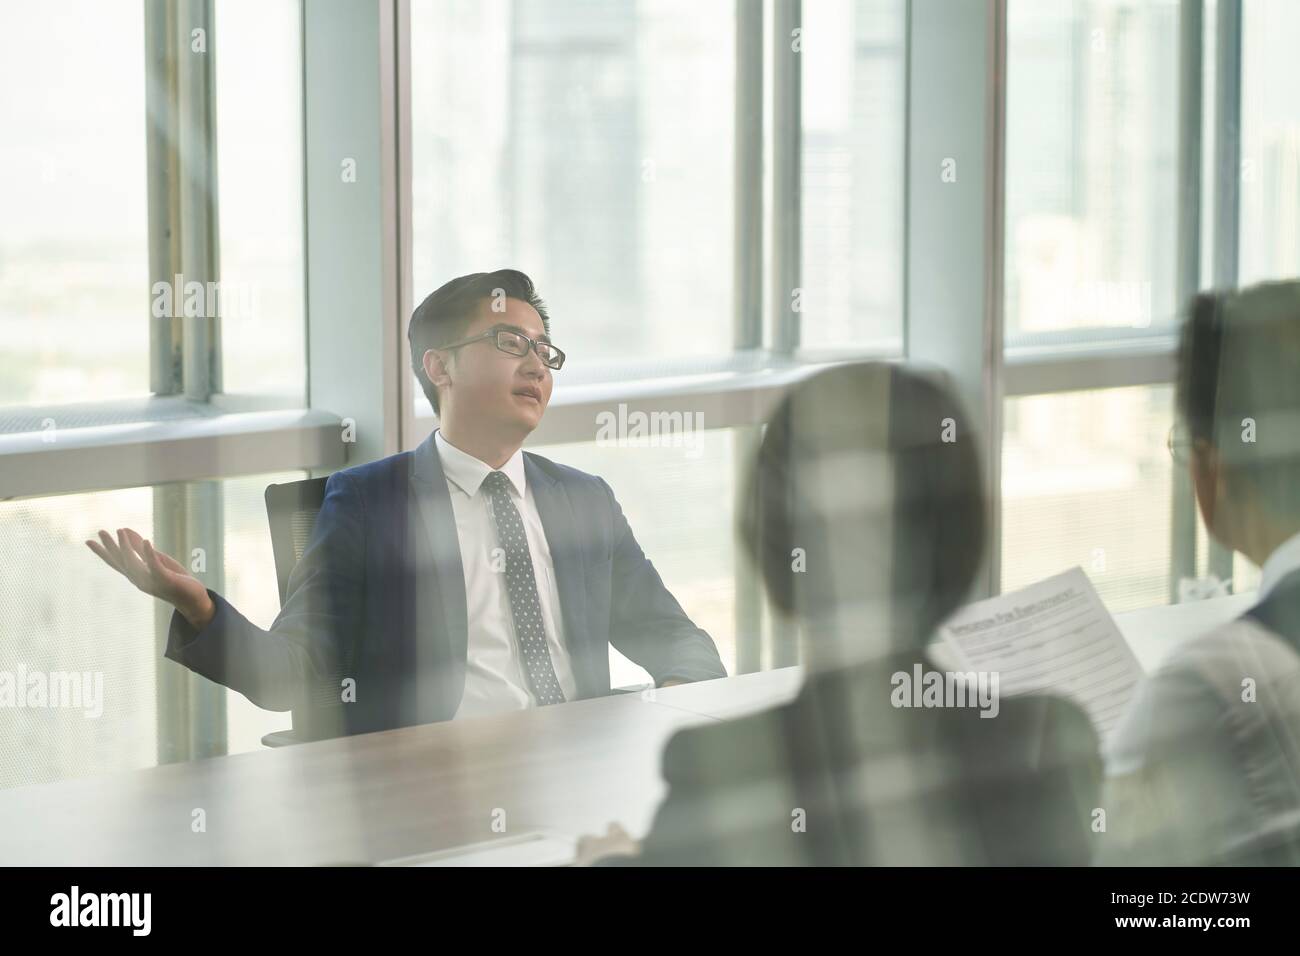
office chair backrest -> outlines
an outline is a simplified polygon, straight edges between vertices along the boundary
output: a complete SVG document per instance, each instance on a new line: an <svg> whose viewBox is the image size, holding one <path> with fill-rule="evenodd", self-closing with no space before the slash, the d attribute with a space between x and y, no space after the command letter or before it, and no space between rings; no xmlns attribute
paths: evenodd
<svg viewBox="0 0 1300 956"><path fill-rule="evenodd" d="M323 502L327 477L268 485L264 493L281 604L285 603L290 578L307 545ZM310 723L310 714L306 709L296 708L292 711L292 726L290 730L270 733L263 736L262 743L269 747L280 747L302 742Z"/></svg>
<svg viewBox="0 0 1300 956"><path fill-rule="evenodd" d="M286 600L290 577L305 549L323 502L327 477L323 477L280 484L271 484L266 488L265 498L281 604Z"/></svg>

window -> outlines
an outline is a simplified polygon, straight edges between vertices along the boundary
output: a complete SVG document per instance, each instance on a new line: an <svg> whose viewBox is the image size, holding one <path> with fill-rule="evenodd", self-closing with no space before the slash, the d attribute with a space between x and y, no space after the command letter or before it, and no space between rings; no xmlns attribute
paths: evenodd
<svg viewBox="0 0 1300 956"><path fill-rule="evenodd" d="M219 193L220 269L222 288L222 340L223 392L281 396L291 404L302 405L305 391L301 78L299 5L295 0L215 3L215 30L220 46L215 59Z"/></svg>
<svg viewBox="0 0 1300 956"><path fill-rule="evenodd" d="M1270 279L1294 278L1300 274L1300 98L1296 93L1300 80L1295 58L1295 40L1300 34L1300 6L1283 0L1252 0L1243 7L1240 264L1240 278L1243 285Z"/></svg>
<svg viewBox="0 0 1300 956"><path fill-rule="evenodd" d="M0 405L49 404L147 395L150 389L144 38L143 5L106 4L88 0L46 4L5 4L0 15L0 187Z"/></svg>
<svg viewBox="0 0 1300 956"><path fill-rule="evenodd" d="M293 0L222 2L207 23L201 5L68 3L0 10L0 120L8 130L0 149L0 407L0 440L41 430L53 453L68 445L87 448L85 487L97 480L99 461L89 429L107 425L120 437L133 429L220 418L209 391L182 399L185 336L206 331L203 319L221 317L222 336L203 343L219 376L210 392L233 391L274 397L277 405L301 406L305 393L300 5ZM132 526L172 553L265 625L279 606L261 490L275 475L0 501L0 533L26 558L11 563L0 591L0 670L89 672L103 680L102 714L92 721L67 709L0 708L0 734L21 744L0 761L0 786L13 786L260 746L261 733L288 727L288 715L268 713L160 658L170 613L98 563L82 542L98 529ZM187 242L213 246L219 299L204 298L197 324L155 319L151 268L190 281ZM229 467L222 454L239 442L233 424L214 444L202 468ZM185 188L150 190L169 183L199 184L198 198L186 206ZM191 98L167 93L178 74L186 70ZM216 163L205 184L201 153L211 142ZM174 315L182 313L182 291L172 289ZM106 483L121 482L120 467L108 466ZM205 127L206 106L220 133Z"/></svg>
<svg viewBox="0 0 1300 956"><path fill-rule="evenodd" d="M804 5L801 64L803 71L803 149L801 345L807 350L851 348L895 355L902 350L904 148L905 6L897 0L825 0Z"/></svg>
<svg viewBox="0 0 1300 956"><path fill-rule="evenodd" d="M155 388L150 369L154 297L150 281L150 245L168 241L149 234L149 169L146 89L151 81L147 75L144 8L73 0L31 8L15 6L0 13L0 83L9 94L0 99L0 120L7 132L0 153L0 336L0 405L44 405L146 396ZM217 157L215 235L219 236L219 307L205 299L205 308L222 317L224 353L221 367L224 390L280 395L284 404L301 404L305 384L303 303L301 126L299 6L291 0L221 3L205 47L216 68ZM182 293L173 290L177 315Z"/></svg>
<svg viewBox="0 0 1300 956"><path fill-rule="evenodd" d="M0 591L0 617L5 623L5 640L0 646L0 670L12 673L88 672L102 676L101 714L90 720L78 709L0 707L0 737L15 744L0 754L0 788L153 765L187 757L260 749L262 734L290 727L289 714L263 711L239 694L211 684L161 656L171 609L138 591L101 563L82 543L100 528L132 527L162 547L168 534L180 536L167 549L256 623L268 627L279 611L278 588L262 495L267 484L303 479L304 473L285 473L228 480L22 500L0 504L0 534L24 560L9 561ZM183 511L200 523L185 528L172 510ZM191 709L216 718L189 720ZM221 742L215 749L192 751L214 740Z"/></svg>
<svg viewBox="0 0 1300 956"><path fill-rule="evenodd" d="M1173 414L1171 386L1092 390L1014 398L1005 402L1002 459L1002 588L1009 592L1080 564L1112 612L1168 602L1173 459L1165 445Z"/></svg>
<svg viewBox="0 0 1300 956"><path fill-rule="evenodd" d="M1184 304L1177 299L1179 161L1201 172L1199 288L1222 283L1224 236L1215 233L1216 184L1239 176L1237 285L1300 273L1300 112L1292 95L1297 75L1287 41L1300 27L1300 12L1291 4L1263 0L1242 5L1241 170L1218 171L1216 147L1238 132L1238 120L1217 110L1219 9L1207 3L1203 21L1202 155L1178 157L1179 55L1179 4L1166 0L1011 2L1008 8L1005 315L1008 354L1028 346L1055 348L1057 362L1076 344L1110 345L1108 378L1123 364L1131 386L1105 388L1076 373L1070 391L1047 395L1013 392L1004 405L1002 586L1010 590L1077 563L1086 568L1113 611L1167 602L1178 570L1232 577L1237 591L1254 585L1259 570L1208 541L1190 492L1162 449L1174 415L1171 385L1153 381L1153 367L1173 352L1147 360L1130 349L1139 335L1163 335L1170 344ZM1175 524L1192 516L1197 532L1187 554L1174 554Z"/></svg>
<svg viewBox="0 0 1300 956"><path fill-rule="evenodd" d="M83 543L93 528L131 526L152 538L155 534L151 490L146 488L0 503L0 534L8 544L6 566L0 590L0 614L5 622L0 650L0 669L13 674L60 671L99 673L102 681L102 715L94 720L75 709L0 708L0 736L11 744L0 751L0 788L150 765L156 760L156 725L154 603L100 564Z"/></svg>
<svg viewBox="0 0 1300 956"><path fill-rule="evenodd" d="M1006 184L1004 313L1007 345L1061 338L1058 333L1103 328L1112 336L1169 325L1176 320L1174 231L1177 205L1177 99L1178 5L1174 0L1010 0L1007 18Z"/></svg>
<svg viewBox="0 0 1300 956"><path fill-rule="evenodd" d="M1178 87L1178 4L1172 1L1011 0L1007 20L1004 340L1009 353L1031 346L1069 350L1072 346L1123 342L1175 330L1181 304L1175 301L1178 207ZM1133 363L1132 387L1099 388L1081 372L1069 391L1043 395L1011 393L1003 403L1001 586L1009 591L1080 564L1113 612L1169 601L1174 477L1164 439L1173 421L1172 387L1139 383L1151 373Z"/></svg>
<svg viewBox="0 0 1300 956"><path fill-rule="evenodd" d="M633 364L730 352L732 337L732 158L734 79L734 3L726 0L659 0L495 0L488 2L414 1L411 12L413 287L415 303L453 276L512 265L530 274L550 306L556 340L570 355L565 382L592 376L601 363Z"/></svg>
<svg viewBox="0 0 1300 956"><path fill-rule="evenodd" d="M937 30L903 0L809 0L801 5L797 54L776 26L795 5L769 0L410 0L409 36L397 37L394 68L364 132L400 154L375 182L409 184L410 194L380 193L373 221L411 226L399 271L415 303L453 275L511 265L532 274L553 312L556 342L570 355L537 450L608 479L644 549L689 614L715 637L730 672L786 660L734 536L737 495L765 411L798 370L775 367L837 353L900 355L906 335L905 275L929 278L926 261L906 262L908 182L908 55ZM1217 3L1205 5L1201 157L1179 156L1180 0L1007 0L1003 270L1004 394L1001 434L990 443L1002 465L1001 586L1008 590L1082 564L1114 611L1166 602L1174 576L1225 568L1197 521L1163 441L1173 419L1170 349L1178 313L1179 175L1202 163L1200 284L1211 283L1215 144L1240 131L1240 282L1300 273L1300 112L1290 39L1300 32L1300 7L1282 0L1244 4L1241 122L1214 111ZM65 0L0 12L0 336L0 439L35 431L50 403L87 402L50 419L66 431L143 417L150 424L227 417L219 393L297 406L306 395L304 103L344 65L304 72L302 19L339 39L365 18L282 0L214 3L206 60L190 57L188 21L166 36L212 84L202 104L214 202L191 225L222 284L221 334L206 343L217 386L185 400L174 397L203 325L151 323L150 278L161 250L179 262L172 218L155 218L159 141L152 135L159 58L149 29L164 4L126 7ZM23 744L0 767L0 786L157 762L205 747L246 751L289 721L188 677L157 656L168 613L99 568L80 542L97 527L132 524L161 542L208 551L212 578L250 619L269 625L279 606L261 491L323 461L246 462L215 480L0 501L0 532L24 555L0 586L0 666L85 669L111 674L103 722L4 711L0 729ZM595 415L617 409L624 395L646 407L707 408L706 428L683 447L604 446ZM774 356L776 302L764 303L761 341L737 342L736 297L761 302L798 258L800 353ZM777 74L799 80L799 123L777 128ZM407 446L427 435L426 401L418 388L397 425ZM389 407L368 418L346 408L368 434L393 434ZM774 183L773 168L797 155L802 189ZM384 263L370 272L374 303L395 299ZM613 654L614 684L643 682L645 674ZM763 122L746 130L736 113L756 103ZM969 315L935 319L938 339ZM753 168L736 161L763 154L762 184ZM1258 573L1238 560L1238 588ZM762 233L741 235L747 212Z"/></svg>

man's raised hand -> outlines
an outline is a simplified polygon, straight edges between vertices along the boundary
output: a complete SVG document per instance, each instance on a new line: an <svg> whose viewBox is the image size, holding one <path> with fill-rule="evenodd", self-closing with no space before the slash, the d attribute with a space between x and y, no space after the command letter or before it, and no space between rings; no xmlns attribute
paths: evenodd
<svg viewBox="0 0 1300 956"><path fill-rule="evenodd" d="M103 529L98 532L99 541L87 540L86 545L109 566L120 573L141 591L166 601L176 607L196 630L200 630L210 622L215 612L215 607L204 585L173 558L152 548L152 544L130 528L120 528L115 538Z"/></svg>

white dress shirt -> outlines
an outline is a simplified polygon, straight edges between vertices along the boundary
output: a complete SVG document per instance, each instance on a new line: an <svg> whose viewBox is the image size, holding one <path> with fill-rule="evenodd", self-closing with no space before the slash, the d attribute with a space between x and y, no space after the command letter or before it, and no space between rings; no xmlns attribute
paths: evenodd
<svg viewBox="0 0 1300 956"><path fill-rule="evenodd" d="M1221 862L1246 849L1264 843L1272 832L1289 833L1300 818L1300 736L1290 729L1300 725L1300 657L1288 641L1249 618L1240 618L1179 646L1138 689L1106 755L1108 778L1103 802L1112 821L1111 834L1102 840L1101 863L1192 865ZM1300 535L1295 535L1274 550L1262 565L1258 599L1264 600L1284 577L1300 568ZM1252 694L1243 693L1249 677Z"/></svg>
<svg viewBox="0 0 1300 956"><path fill-rule="evenodd" d="M1263 601L1278 583L1291 573L1300 569L1300 532L1285 541L1272 552L1261 567L1261 575L1258 588L1258 600Z"/></svg>
<svg viewBox="0 0 1300 956"><path fill-rule="evenodd" d="M480 493L482 482L494 469L448 442L438 430L434 437L451 500L465 580L468 631L465 692L455 717L460 718L525 709L536 705L524 674L505 581L504 553L499 543L488 494ZM560 602L550 551L531 488L527 488L522 451L517 451L500 469L510 481L510 494L525 528L550 655L557 678L567 700L576 697L576 684L571 659L565 646Z"/></svg>

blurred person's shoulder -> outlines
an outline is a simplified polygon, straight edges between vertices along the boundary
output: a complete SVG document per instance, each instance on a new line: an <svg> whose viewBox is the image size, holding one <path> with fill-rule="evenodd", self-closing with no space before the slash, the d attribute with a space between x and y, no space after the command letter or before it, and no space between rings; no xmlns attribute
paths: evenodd
<svg viewBox="0 0 1300 956"><path fill-rule="evenodd" d="M1004 773L1009 764L1018 763L1028 770L1041 769L1053 763L1068 762L1094 763L1100 773L1100 740L1092 721L1080 704L1059 695L1048 692L999 697L997 714L991 715L977 708L959 708L944 712L948 716L947 727L955 746L964 753L983 755L975 764L991 771L998 768Z"/></svg>
<svg viewBox="0 0 1300 956"><path fill-rule="evenodd" d="M773 775L789 772L790 756L787 744L792 705L787 704L744 716L682 729L675 733L665 745L662 758L663 777L672 786L733 784L770 779Z"/></svg>
<svg viewBox="0 0 1300 956"><path fill-rule="evenodd" d="M1241 704L1262 704L1264 709L1286 708L1293 714L1300 715L1300 611L1300 571L1294 571L1277 582L1264 598L1238 617L1176 647L1145 684L1146 697L1159 701L1163 697L1176 701L1197 694L1230 711L1242 712ZM1244 711L1240 719L1248 719L1249 713Z"/></svg>
<svg viewBox="0 0 1300 956"><path fill-rule="evenodd" d="M808 862L807 855L811 850L791 827L792 811L807 804L800 796L794 757L787 744L790 704L742 717L685 728L672 735L663 750L661 770L669 789L636 862L645 865L792 865Z"/></svg>
<svg viewBox="0 0 1300 956"><path fill-rule="evenodd" d="M1300 655L1293 644L1248 613L1176 648L1142 686L1125 738L1143 737L1151 747L1160 745L1174 726L1182 739L1194 736L1207 748L1217 740L1234 752L1236 761L1246 760L1257 748L1272 754L1281 746L1300 759L1300 744L1293 733L1278 733L1300 721Z"/></svg>
<svg viewBox="0 0 1300 956"><path fill-rule="evenodd" d="M1300 679L1300 656L1292 645L1248 613L1185 643L1171 652L1151 678L1156 681L1194 677L1219 696L1229 700L1238 700L1243 690L1242 680L1251 679L1257 687L1262 684L1278 685Z"/></svg>
<svg viewBox="0 0 1300 956"><path fill-rule="evenodd" d="M1300 811L1300 741L1293 729L1300 720L1300 655L1288 641L1249 612L1177 647L1140 686L1105 756L1110 795L1133 802L1139 826L1112 849L1114 861L1155 863L1260 862L1269 860L1266 844L1273 841L1290 860L1300 846L1300 829L1293 820ZM1195 805L1180 803L1179 794L1197 793Z"/></svg>
<svg viewBox="0 0 1300 956"><path fill-rule="evenodd" d="M786 703L743 716L680 730L669 741L663 754L663 776L671 783L741 782L793 776L808 777L855 767L863 760L893 754L905 743L900 721L906 721L922 741L933 737L932 725L942 719L935 710L909 711L906 716L890 704L890 678L899 668L893 661L874 661L867 664L808 675L797 695Z"/></svg>
<svg viewBox="0 0 1300 956"><path fill-rule="evenodd" d="M1287 639L1265 626L1252 610L1173 649L1156 670L1141 681L1106 754L1108 776L1130 776L1158 764L1190 759L1203 763L1215 758L1228 768L1276 764L1279 747L1287 749L1294 759L1300 759L1300 743L1288 729L1300 720L1300 655Z"/></svg>
<svg viewBox="0 0 1300 956"><path fill-rule="evenodd" d="M948 730L945 752L951 762L951 796L958 819L964 822L966 831L980 835L971 858L985 865L1086 866L1095 854L1094 816L1100 802L1104 771L1099 736L1088 714L1075 702L1051 693L1002 697L996 716L986 717L974 708L946 712Z"/></svg>

